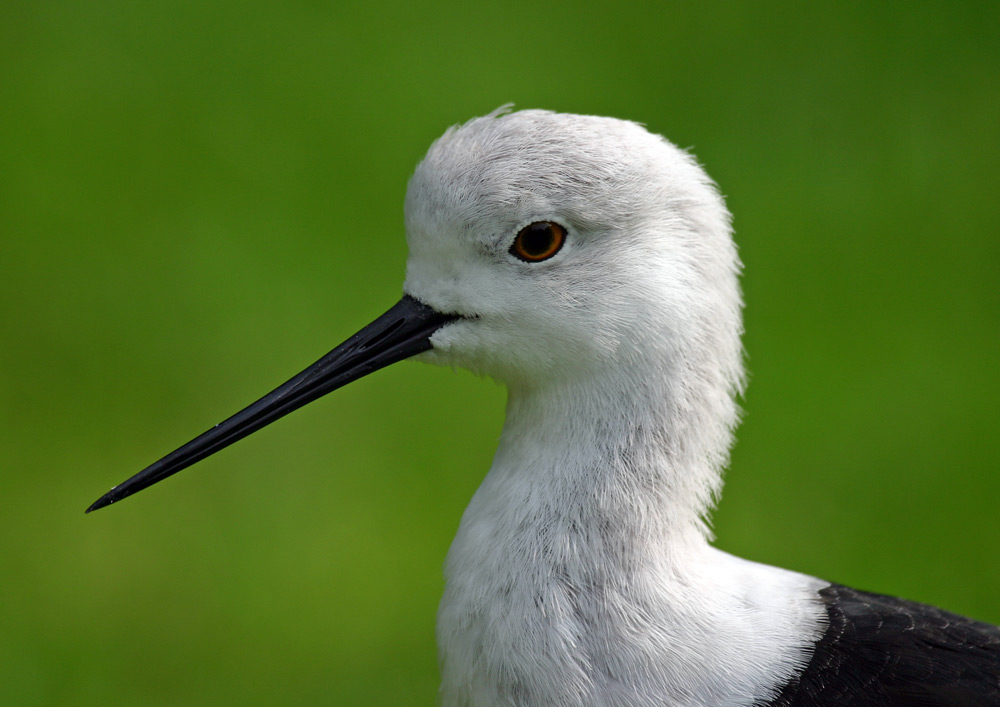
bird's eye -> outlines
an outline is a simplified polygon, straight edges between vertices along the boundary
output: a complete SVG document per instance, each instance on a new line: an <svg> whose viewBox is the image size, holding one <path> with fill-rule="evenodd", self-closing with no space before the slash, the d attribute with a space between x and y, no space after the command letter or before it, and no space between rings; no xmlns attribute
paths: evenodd
<svg viewBox="0 0 1000 707"><path fill-rule="evenodd" d="M533 263L543 261L552 257L561 249L566 237L566 229L559 224L549 221L538 221L530 224L519 231L509 251L514 256L524 261Z"/></svg>

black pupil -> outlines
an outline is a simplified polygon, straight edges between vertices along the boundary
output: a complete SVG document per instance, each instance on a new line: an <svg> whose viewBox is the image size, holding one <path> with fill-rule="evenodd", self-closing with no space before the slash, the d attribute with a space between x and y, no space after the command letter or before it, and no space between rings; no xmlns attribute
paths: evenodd
<svg viewBox="0 0 1000 707"><path fill-rule="evenodd" d="M521 241L521 247L526 254L533 256L537 256L545 254L552 246L554 239L553 227L547 223L537 223L531 225L524 230Z"/></svg>

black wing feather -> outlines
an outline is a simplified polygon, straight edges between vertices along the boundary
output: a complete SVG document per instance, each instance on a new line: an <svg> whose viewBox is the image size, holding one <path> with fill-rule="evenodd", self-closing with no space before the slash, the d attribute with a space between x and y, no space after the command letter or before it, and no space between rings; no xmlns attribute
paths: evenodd
<svg viewBox="0 0 1000 707"><path fill-rule="evenodd" d="M833 705L855 705L867 707L983 707L1000 705L1000 628L915 602L857 590L833 583L819 592L828 614L829 624L804 671L785 686L776 698L757 707L827 707Z"/></svg>

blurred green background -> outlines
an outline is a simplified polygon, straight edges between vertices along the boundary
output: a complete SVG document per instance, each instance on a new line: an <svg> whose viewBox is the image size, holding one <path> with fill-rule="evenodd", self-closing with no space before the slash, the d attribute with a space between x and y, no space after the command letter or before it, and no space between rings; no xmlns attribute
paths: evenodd
<svg viewBox="0 0 1000 707"><path fill-rule="evenodd" d="M464 373L405 363L363 380L122 505L85 517L82 510L102 492L300 370L398 299L404 266L402 199L412 167L445 127L506 104L632 118L694 150L728 197L746 270L747 344L752 380L724 499L714 520L720 547L740 555L1000 622L1000 481L996 459L1000 304L1000 3L843 3L471 3L14 1L0 4L0 699L10 705L303 704L430 705L438 684L433 629L443 558L465 504L487 469L502 420L503 389Z"/></svg>

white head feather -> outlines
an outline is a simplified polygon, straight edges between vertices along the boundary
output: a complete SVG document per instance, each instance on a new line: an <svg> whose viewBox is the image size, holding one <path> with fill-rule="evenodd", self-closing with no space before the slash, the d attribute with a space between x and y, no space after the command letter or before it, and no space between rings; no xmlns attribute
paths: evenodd
<svg viewBox="0 0 1000 707"><path fill-rule="evenodd" d="M595 392L621 402L636 401L648 420L652 405L659 409L658 429L646 433L666 436L670 458L685 468L697 497L691 509L702 514L719 485L738 411L734 397L743 387L741 301L737 278L740 265L730 233L730 217L715 186L691 156L637 124L619 120L532 110L479 118L451 130L435 142L411 179L406 201L406 224L410 250L405 291L439 310L476 316L473 320L446 328L437 335L427 360L458 365L498 379L513 389L600 384ZM567 243L553 259L539 263L523 263L508 252L515 235L525 224L553 220L568 229Z"/></svg>

